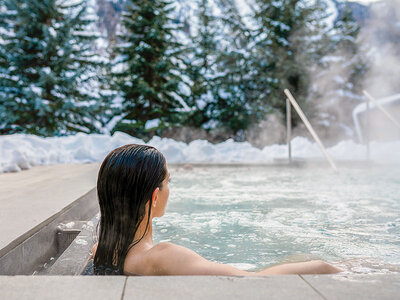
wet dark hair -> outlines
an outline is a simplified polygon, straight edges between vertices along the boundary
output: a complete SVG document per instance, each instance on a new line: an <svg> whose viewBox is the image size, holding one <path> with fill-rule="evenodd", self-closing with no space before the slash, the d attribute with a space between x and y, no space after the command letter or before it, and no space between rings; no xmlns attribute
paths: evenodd
<svg viewBox="0 0 400 300"><path fill-rule="evenodd" d="M129 250L143 238L149 227L152 202L152 194L157 187L162 188L162 182L167 177L166 161L163 155L154 147L143 145L130 144L118 148L109 153L100 167L97 184L97 191L100 208L100 215L98 241L98 245L94 259L94 275L112 275L123 274L125 258ZM145 217L146 204L149 200L149 206L146 229L142 237L133 241L139 226Z"/></svg>

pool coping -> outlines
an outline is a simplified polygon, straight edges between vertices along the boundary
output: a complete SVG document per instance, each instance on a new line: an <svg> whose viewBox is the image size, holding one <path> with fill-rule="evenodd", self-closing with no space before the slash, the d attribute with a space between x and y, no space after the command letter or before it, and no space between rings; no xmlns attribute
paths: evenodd
<svg viewBox="0 0 400 300"><path fill-rule="evenodd" d="M2 239L0 247L0 275L30 275L58 253L60 246L57 239L58 225L74 221L88 221L98 212L98 204L96 196L96 175L100 164L42 166L38 166L28 170L9 174L0 174L2 180L0 186L0 211L2 231Z"/></svg>
<svg viewBox="0 0 400 300"><path fill-rule="evenodd" d="M98 206L96 198L96 189L94 188L76 200L59 212L53 215L12 242L6 247L1 249L0 264L0 275L30 275L48 261L50 257L56 256L59 251L57 243L57 232L59 223L67 223L71 221L87 220L93 216L98 210Z"/></svg>
<svg viewBox="0 0 400 300"><path fill-rule="evenodd" d="M0 276L0 295L9 300L18 299L69 299L124 299L203 299L309 299L396 299L400 293L400 274L391 275L381 274L379 275L288 275L266 276L172 276L72 276Z"/></svg>
<svg viewBox="0 0 400 300"><path fill-rule="evenodd" d="M83 225L79 234L75 238L72 242L50 267L37 274L41 276L50 275L81 275L84 271L89 262L92 257L91 250L95 242L96 229L98 223L98 219L95 215L91 220L87 222Z"/></svg>

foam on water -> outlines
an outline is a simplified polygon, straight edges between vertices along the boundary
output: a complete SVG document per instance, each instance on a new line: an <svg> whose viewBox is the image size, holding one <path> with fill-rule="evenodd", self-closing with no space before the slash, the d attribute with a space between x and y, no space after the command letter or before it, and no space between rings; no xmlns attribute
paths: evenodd
<svg viewBox="0 0 400 300"><path fill-rule="evenodd" d="M387 166L383 168L345 168L338 174L326 172L326 168L309 168L243 167L196 167L192 170L175 167L170 169L172 179L170 199L165 216L155 221L154 234L156 241L166 240L191 248L208 259L234 265L240 263L252 270L259 269L276 263L319 258L336 263L353 273L392 272L400 272L400 170Z"/></svg>

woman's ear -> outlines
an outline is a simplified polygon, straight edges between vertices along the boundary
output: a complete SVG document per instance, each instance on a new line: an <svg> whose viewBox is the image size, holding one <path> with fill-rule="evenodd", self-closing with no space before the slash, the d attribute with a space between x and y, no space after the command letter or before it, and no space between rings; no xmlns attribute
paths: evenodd
<svg viewBox="0 0 400 300"><path fill-rule="evenodd" d="M159 187L157 187L154 191L152 195L152 206L155 207L157 203L158 197Z"/></svg>

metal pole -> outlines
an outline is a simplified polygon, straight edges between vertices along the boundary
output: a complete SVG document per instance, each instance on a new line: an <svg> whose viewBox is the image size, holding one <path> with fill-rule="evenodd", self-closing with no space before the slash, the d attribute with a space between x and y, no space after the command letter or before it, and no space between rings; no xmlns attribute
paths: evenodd
<svg viewBox="0 0 400 300"><path fill-rule="evenodd" d="M286 99L286 110L287 132L286 139L287 137L288 153L288 158L290 164L292 162L291 145L291 131L292 127L291 118L291 107L290 100L288 99Z"/></svg>
<svg viewBox="0 0 400 300"><path fill-rule="evenodd" d="M400 123L386 110L367 92L364 90L363 92L366 97L379 109L386 115L389 119L390 120L400 129Z"/></svg>
<svg viewBox="0 0 400 300"><path fill-rule="evenodd" d="M370 159L370 102L368 98L367 98L366 102L367 110L366 127L365 141L366 145L366 158L368 162Z"/></svg>
<svg viewBox="0 0 400 300"><path fill-rule="evenodd" d="M285 89L284 92L299 115L305 125L320 148L322 152L335 172L337 172L338 171L336 166L333 161L330 157L325 148L306 117L294 98L288 89Z"/></svg>

